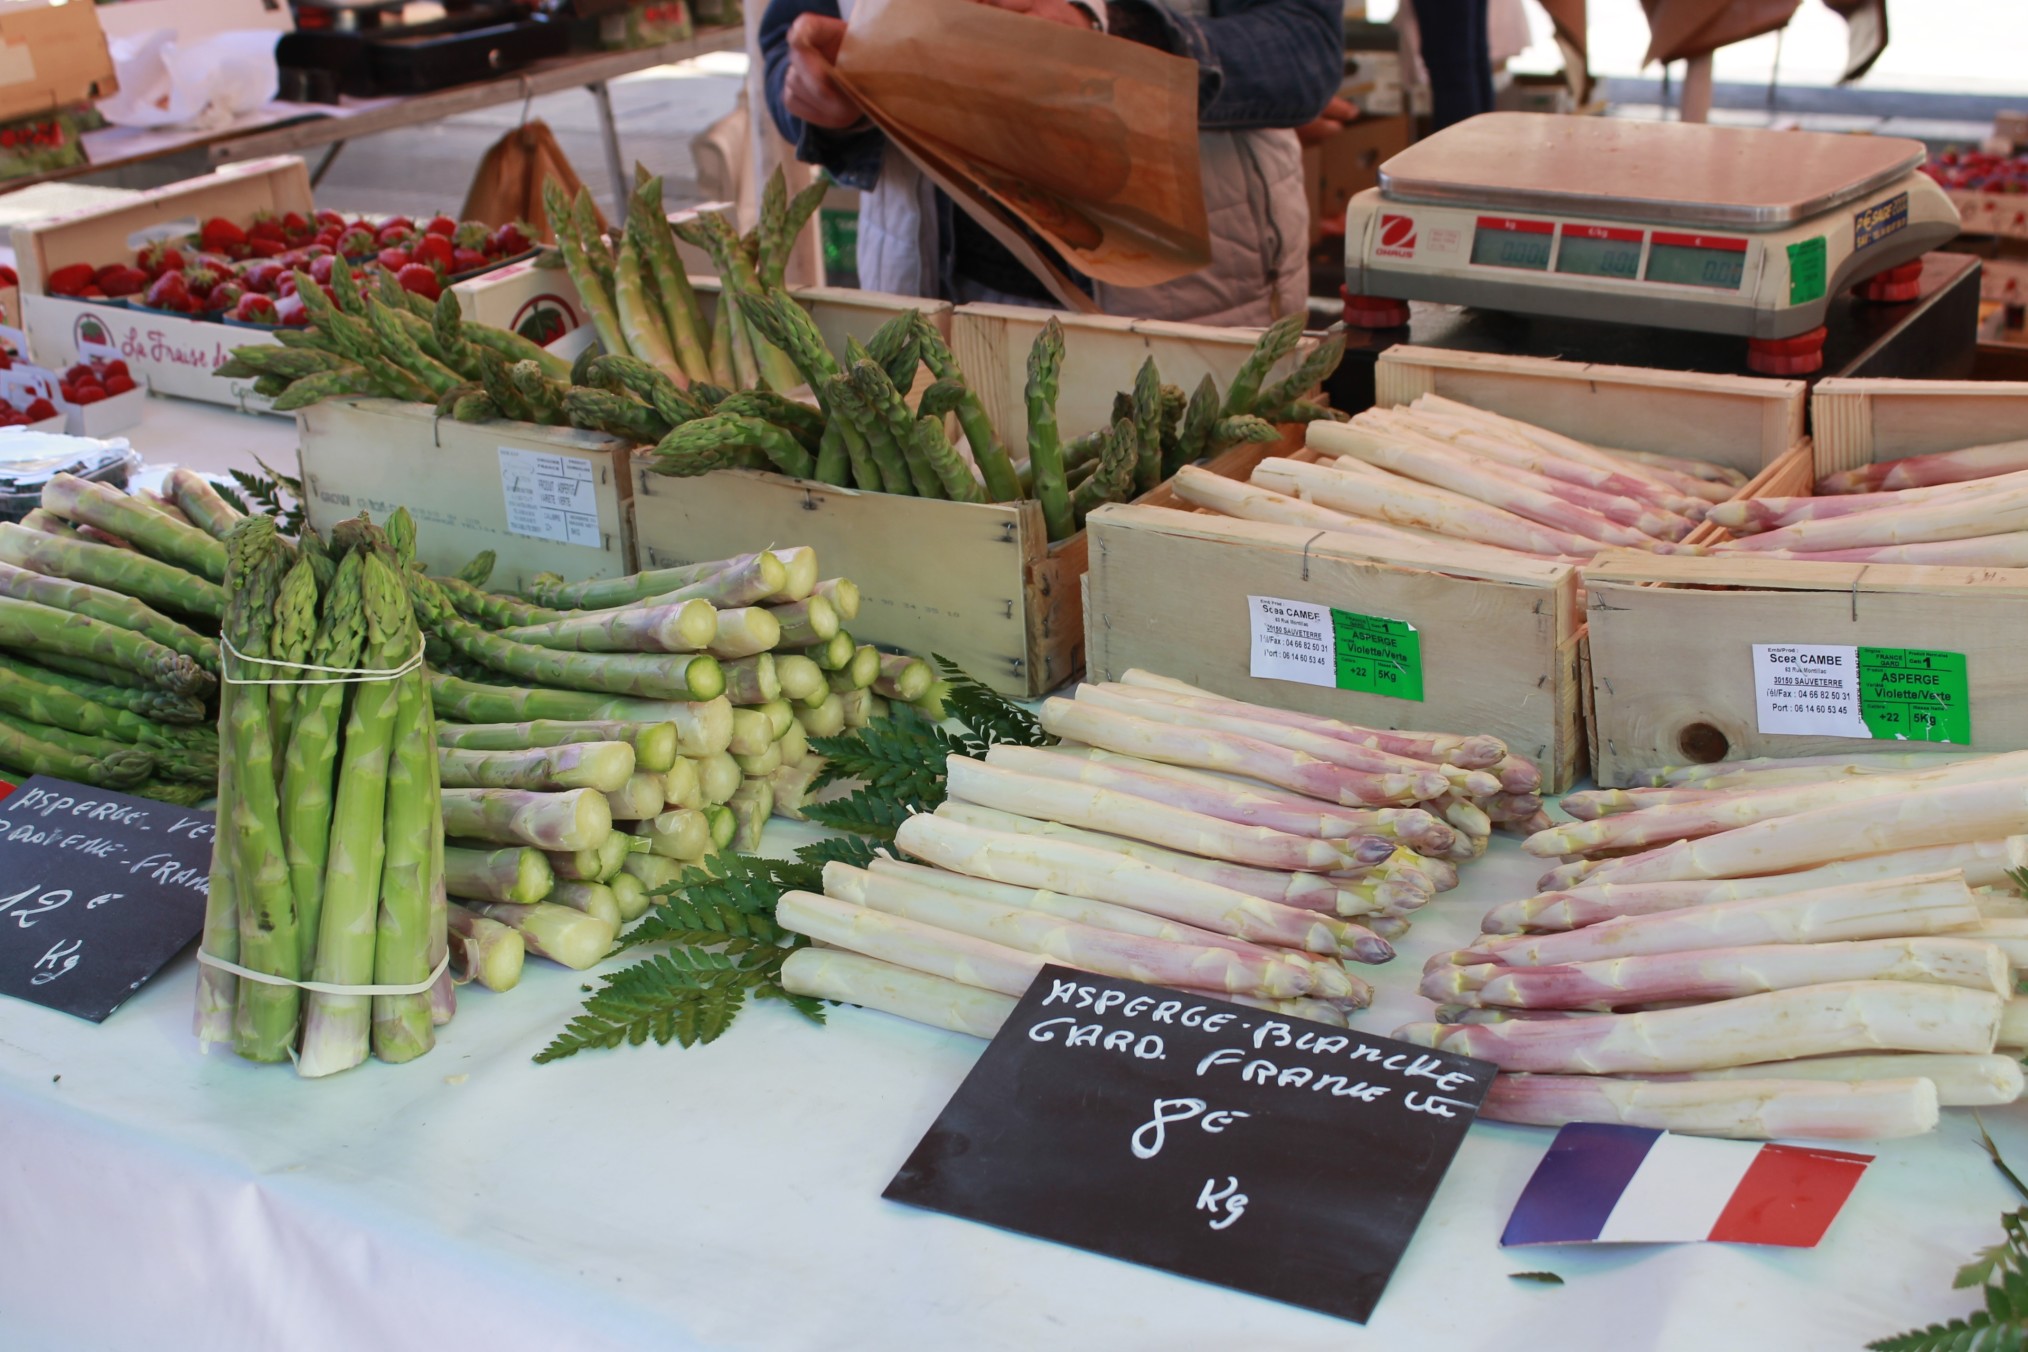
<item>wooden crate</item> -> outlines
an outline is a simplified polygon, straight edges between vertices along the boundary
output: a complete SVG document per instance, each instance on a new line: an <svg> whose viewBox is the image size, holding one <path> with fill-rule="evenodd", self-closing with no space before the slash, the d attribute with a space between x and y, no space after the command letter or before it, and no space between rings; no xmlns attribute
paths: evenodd
<svg viewBox="0 0 2028 1352"><path fill-rule="evenodd" d="M1260 331L1095 315L1075 315L1019 306L968 303L952 314L951 339L954 353L1000 435L1010 447L1024 446L1028 432L1025 393L1029 350L1052 313L1065 330L1064 373L1057 408L1059 430L1066 440L1110 425L1114 394L1131 388L1143 361L1154 356L1164 382L1192 393L1206 374L1214 376L1222 393L1257 342ZM1310 336L1270 372L1269 381L1284 377L1316 343Z"/></svg>
<svg viewBox="0 0 2028 1352"><path fill-rule="evenodd" d="M1214 514L1150 511L1136 507L1104 509L1092 517L1087 654L1091 679L1114 679L1131 666L1157 670L1229 695L1383 727L1494 734L1540 765L1553 791L1568 789L1585 765L1584 617L1575 567L1517 559L1509 569L1490 572L1467 565L1441 572L1372 560L1329 547L1327 535L1311 529L1232 520ZM1380 403L1399 404L1433 389L1570 435L1629 448L1717 457L1708 438L1664 439L1648 426L1661 406L1686 426L1731 428L1724 462L1761 471L1760 484L1808 477L1808 451L1801 444L1803 383L1617 369L1599 379L1601 368L1534 358L1499 358L1486 367L1450 363L1455 354L1396 348L1381 358ZM1251 676L1249 595L1274 597L1407 622L1421 635L1425 695L1421 702Z"/></svg>
<svg viewBox="0 0 2028 1352"><path fill-rule="evenodd" d="M1600 784L1621 785L1632 772L1657 765L1763 756L1802 756L1884 749L1878 740L1761 733L1752 660L1753 644L1796 643L1941 650L1965 654L1974 748L1995 751L2028 748L2028 709L2019 701L2028 680L2018 616L2028 589L2028 569L1823 563L1731 557L1682 558L1615 554L1585 570L1596 704L1595 769ZM1807 495L1816 475L1882 460L2020 437L2028 427L2028 384L1837 379L1821 382L1812 395L1813 463L1749 485L1749 496Z"/></svg>
<svg viewBox="0 0 2028 1352"><path fill-rule="evenodd" d="M498 555L490 586L503 590L518 590L539 573L554 572L572 580L625 575L635 569L630 498L629 445L605 434L507 421L471 424L436 418L428 405L378 399L326 400L299 411L300 461L310 523L322 532L363 510L383 521L396 507L407 507L418 523L418 555L433 573L455 571L484 549ZM536 519L510 511L508 474L521 474L530 455L550 458L541 468L571 485L572 519ZM543 486L515 481L515 497L525 503L539 503ZM558 533L577 535L577 543L549 537Z"/></svg>

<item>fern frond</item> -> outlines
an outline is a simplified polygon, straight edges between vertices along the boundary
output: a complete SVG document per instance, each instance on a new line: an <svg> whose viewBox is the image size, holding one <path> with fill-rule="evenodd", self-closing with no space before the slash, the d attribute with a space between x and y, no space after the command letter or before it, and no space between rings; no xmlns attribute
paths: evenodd
<svg viewBox="0 0 2028 1352"><path fill-rule="evenodd" d="M834 829L891 843L900 824L910 816L912 807L932 807L944 797L943 786L938 783L933 800L913 805L900 801L891 794L863 787L844 797L819 804L807 804L803 810L807 818Z"/></svg>
<svg viewBox="0 0 2028 1352"><path fill-rule="evenodd" d="M715 1041L736 1017L758 975L738 967L726 956L692 949L661 954L613 973L560 1035L533 1058L540 1064L560 1059L590 1048L612 1048L624 1043L639 1047L651 1038L661 1046L673 1041L684 1047Z"/></svg>
<svg viewBox="0 0 2028 1352"><path fill-rule="evenodd" d="M821 788L837 781L856 780L909 802L928 803L941 800L945 760L952 754L975 758L984 753L985 745L970 736L939 727L910 706L898 704L891 707L890 716L847 734L810 739L810 747L828 761L812 787Z"/></svg>
<svg viewBox="0 0 2028 1352"><path fill-rule="evenodd" d="M2020 1332L1996 1326L1986 1312L1981 1311L1963 1319L1956 1319L1875 1341L1865 1345L1870 1352L1953 1352L1958 1349L2000 1350L2020 1348Z"/></svg>
<svg viewBox="0 0 2028 1352"><path fill-rule="evenodd" d="M1048 746L1058 740L1045 732L1032 714L973 678L954 663L940 655L932 654L932 660L950 686L943 699L947 711L954 714L979 738L987 744L1009 743L1026 746Z"/></svg>
<svg viewBox="0 0 2028 1352"><path fill-rule="evenodd" d="M882 850L875 842L860 836L840 836L828 838L799 848L795 852L798 860L812 865L820 870L828 862L838 862L865 869ZM894 853L891 848L886 852Z"/></svg>

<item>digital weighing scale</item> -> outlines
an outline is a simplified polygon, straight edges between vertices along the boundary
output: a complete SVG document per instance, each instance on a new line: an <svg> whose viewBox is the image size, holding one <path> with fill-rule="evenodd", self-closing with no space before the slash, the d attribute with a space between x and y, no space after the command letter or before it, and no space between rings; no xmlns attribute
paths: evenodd
<svg viewBox="0 0 2028 1352"><path fill-rule="evenodd" d="M1492 113L1455 124L1389 159L1380 169L1380 186L1353 197L1346 215L1347 322L1364 328L1406 324L1410 300L1606 323L1747 337L1751 368L1781 374L1807 373L1821 366L1825 316L1832 300L1857 283L1870 300L1914 300L1922 255L1958 234L1958 214L1940 188L1919 170L1926 152L1916 140L1540 114Z"/></svg>

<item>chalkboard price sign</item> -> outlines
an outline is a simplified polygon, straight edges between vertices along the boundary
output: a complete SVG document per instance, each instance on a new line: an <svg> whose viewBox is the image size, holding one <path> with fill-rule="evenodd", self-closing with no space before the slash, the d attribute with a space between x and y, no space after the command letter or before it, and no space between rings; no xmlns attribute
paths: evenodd
<svg viewBox="0 0 2028 1352"><path fill-rule="evenodd" d="M0 801L0 992L99 1023L202 930L215 821L212 814L36 775Z"/></svg>
<svg viewBox="0 0 2028 1352"><path fill-rule="evenodd" d="M1495 1068L1484 1062L1214 999L1047 966L883 1195L888 1198L1087 1249L1361 1322L1369 1317L1490 1086Z"/></svg>

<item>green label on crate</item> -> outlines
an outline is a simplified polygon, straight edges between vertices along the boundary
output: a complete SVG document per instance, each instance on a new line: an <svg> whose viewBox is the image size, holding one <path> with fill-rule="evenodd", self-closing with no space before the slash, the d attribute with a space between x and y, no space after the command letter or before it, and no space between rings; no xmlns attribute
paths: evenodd
<svg viewBox="0 0 2028 1352"><path fill-rule="evenodd" d="M1825 236L1818 236L1791 243L1787 246L1789 266L1789 305L1799 305L1817 300L1825 296L1827 285L1827 244Z"/></svg>
<svg viewBox="0 0 2028 1352"><path fill-rule="evenodd" d="M1414 701L1423 701L1423 670L1419 631L1410 623L1350 612L1318 604L1272 597L1250 596L1251 645L1250 674L1258 678L1283 680Z"/></svg>
<svg viewBox="0 0 2028 1352"><path fill-rule="evenodd" d="M1969 745L1972 737L1965 655L1948 651L1863 647L1857 649L1860 714L1872 737Z"/></svg>

